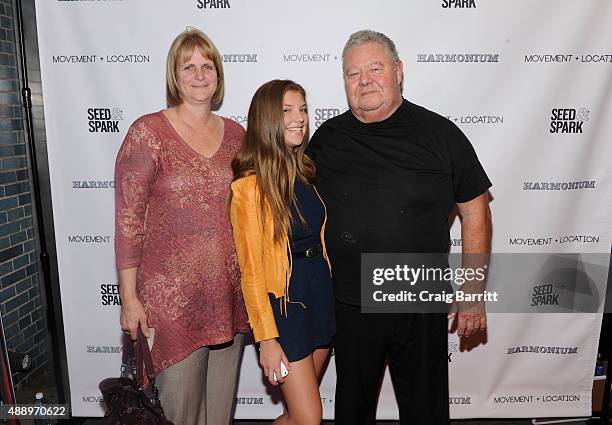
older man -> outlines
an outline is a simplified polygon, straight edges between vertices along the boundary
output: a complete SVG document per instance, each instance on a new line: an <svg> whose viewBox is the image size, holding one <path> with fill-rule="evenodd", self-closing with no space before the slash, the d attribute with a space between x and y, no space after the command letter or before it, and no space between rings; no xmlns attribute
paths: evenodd
<svg viewBox="0 0 612 425"><path fill-rule="evenodd" d="M335 356L337 375L335 423L339 425L374 424L376 404L384 367L388 363L400 413L400 424L421 425L445 424L449 423L447 347L448 317L444 314L362 314L360 310L360 254L367 252L443 253L449 251L449 214L457 206L462 225L463 253L484 253L490 250L490 218L487 190L491 185L469 141L455 125L443 117L402 98L403 66L393 42L382 33L365 30L351 35L343 50L344 83L350 110L325 122L315 133L307 151L317 164L317 184L328 210L326 236L335 282L337 329ZM484 310L458 312L459 335L467 336L486 327Z"/></svg>

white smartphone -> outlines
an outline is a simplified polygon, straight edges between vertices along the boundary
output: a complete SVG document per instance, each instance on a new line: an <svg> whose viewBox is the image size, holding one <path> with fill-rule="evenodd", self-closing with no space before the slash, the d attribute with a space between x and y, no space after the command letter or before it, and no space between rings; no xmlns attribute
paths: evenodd
<svg viewBox="0 0 612 425"><path fill-rule="evenodd" d="M286 377L288 374L289 373L284 363L281 360L280 365L280 373L282 378ZM273 377L274 381L278 381L276 371L273 372Z"/></svg>

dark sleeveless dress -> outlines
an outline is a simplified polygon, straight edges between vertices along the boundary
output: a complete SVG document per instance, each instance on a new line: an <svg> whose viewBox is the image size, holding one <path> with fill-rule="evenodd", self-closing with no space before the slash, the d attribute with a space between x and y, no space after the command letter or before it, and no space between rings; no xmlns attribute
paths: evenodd
<svg viewBox="0 0 612 425"><path fill-rule="evenodd" d="M329 267L322 254L309 258L293 258L292 272L289 287L289 300L286 315L281 313L279 300L269 295L279 333L278 341L290 362L301 360L313 352L315 348L330 344L335 331L334 300L333 287ZM292 252L302 252L320 243L320 233L325 214L323 204L312 187L304 184L298 180L295 185L296 197L307 226L303 225L294 207L290 207L293 217L291 241Z"/></svg>

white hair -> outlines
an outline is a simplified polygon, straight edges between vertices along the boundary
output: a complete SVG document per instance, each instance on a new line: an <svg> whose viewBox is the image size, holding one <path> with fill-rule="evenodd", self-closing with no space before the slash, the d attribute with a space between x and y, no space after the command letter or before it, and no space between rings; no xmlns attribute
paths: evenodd
<svg viewBox="0 0 612 425"><path fill-rule="evenodd" d="M351 34L344 47L342 53L342 61L344 62L346 55L350 49L372 42L378 43L384 47L393 63L396 63L400 61L398 52L394 43L389 37L382 33L371 30L361 30Z"/></svg>

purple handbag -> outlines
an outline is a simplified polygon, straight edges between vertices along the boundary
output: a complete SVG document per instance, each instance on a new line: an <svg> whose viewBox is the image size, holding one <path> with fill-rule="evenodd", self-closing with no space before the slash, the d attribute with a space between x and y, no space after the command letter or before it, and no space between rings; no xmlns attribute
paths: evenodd
<svg viewBox="0 0 612 425"><path fill-rule="evenodd" d="M99 387L106 405L106 411L103 421L103 425L175 425L165 417L158 395L158 390L155 384L155 377L152 359L147 340L139 328L136 342L131 341L129 334L124 334L121 374L119 378L107 378L100 382ZM144 388L144 380L145 372L149 382L148 388Z"/></svg>

